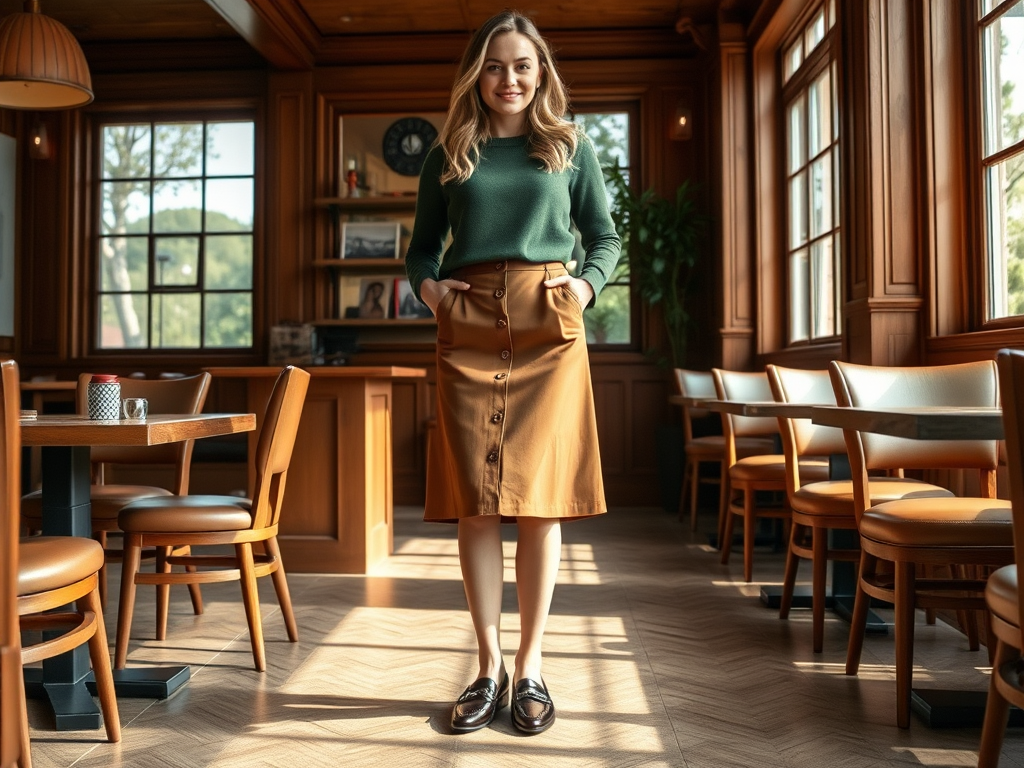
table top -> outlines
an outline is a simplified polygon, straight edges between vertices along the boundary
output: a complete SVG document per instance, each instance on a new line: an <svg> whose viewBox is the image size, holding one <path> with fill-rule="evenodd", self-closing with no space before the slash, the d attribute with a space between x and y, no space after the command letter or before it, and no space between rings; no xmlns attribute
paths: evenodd
<svg viewBox="0 0 1024 768"><path fill-rule="evenodd" d="M818 406L813 409L812 420L817 424L877 433L903 438L934 440L990 440L1003 438L1003 430L1001 408L939 407L863 408L853 408L830 406Z"/></svg>
<svg viewBox="0 0 1024 768"><path fill-rule="evenodd" d="M425 378L426 369L395 366L299 366L313 377L334 378ZM279 366L244 366L240 367L210 367L202 369L216 377L251 378L277 376L283 368Z"/></svg>
<svg viewBox="0 0 1024 768"><path fill-rule="evenodd" d="M78 415L41 415L35 418L21 420L21 439L24 446L141 446L171 443L191 439L251 431L256 427L255 414L218 414L150 415L144 420L94 420Z"/></svg>

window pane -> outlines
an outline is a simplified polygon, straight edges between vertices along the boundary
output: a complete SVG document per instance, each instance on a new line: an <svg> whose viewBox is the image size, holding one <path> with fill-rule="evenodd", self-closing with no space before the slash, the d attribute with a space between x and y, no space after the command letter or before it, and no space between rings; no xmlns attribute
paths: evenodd
<svg viewBox="0 0 1024 768"><path fill-rule="evenodd" d="M1024 0L1007 11L982 31L982 41L984 146L986 155L990 155L1016 143L1024 138Z"/></svg>
<svg viewBox="0 0 1024 768"><path fill-rule="evenodd" d="M211 180L206 182L206 231L251 231L253 227L254 187L253 179L227 179Z"/></svg>
<svg viewBox="0 0 1024 768"><path fill-rule="evenodd" d="M842 304L842 262L840 250L841 246L841 241L838 234L833 238L833 272L835 284L834 287L834 300L835 332L837 335L841 333L842 314L841 310Z"/></svg>
<svg viewBox="0 0 1024 768"><path fill-rule="evenodd" d="M835 299L834 262L832 256L832 241L830 237L813 243L811 247L811 290L810 297L812 308L812 323L811 334L814 339L835 335Z"/></svg>
<svg viewBox="0 0 1024 768"><path fill-rule="evenodd" d="M154 238L155 286L194 286L198 285L199 269L199 237L160 237Z"/></svg>
<svg viewBox="0 0 1024 768"><path fill-rule="evenodd" d="M102 291L144 291L148 289L148 237L109 237L100 239L100 285Z"/></svg>
<svg viewBox="0 0 1024 768"><path fill-rule="evenodd" d="M228 347L248 347L252 345L252 308L251 293L208 294L206 302L205 335L204 346L221 348Z"/></svg>
<svg viewBox="0 0 1024 768"><path fill-rule="evenodd" d="M808 157L815 157L832 141L832 111L833 101L831 93L831 78L830 73L827 69L810 87L808 93Z"/></svg>
<svg viewBox="0 0 1024 768"><path fill-rule="evenodd" d="M225 289L252 289L253 257L252 235L239 235L206 237L204 289L208 290Z"/></svg>
<svg viewBox="0 0 1024 768"><path fill-rule="evenodd" d="M586 134L593 144L600 164L604 168L617 166L624 168L629 167L629 113L580 113L575 116L575 122L583 125Z"/></svg>
<svg viewBox="0 0 1024 768"><path fill-rule="evenodd" d="M824 8L822 8L810 23L807 28L805 33L806 43L806 49L809 55L825 36L825 27Z"/></svg>
<svg viewBox="0 0 1024 768"><path fill-rule="evenodd" d="M990 317L995 318L1024 314L1024 152L986 170L986 203L989 271Z"/></svg>
<svg viewBox="0 0 1024 768"><path fill-rule="evenodd" d="M831 154L826 154L811 164L810 211L811 237L817 237L832 229L832 206Z"/></svg>
<svg viewBox="0 0 1024 768"><path fill-rule="evenodd" d="M153 203L154 211L153 232L199 232L201 227L202 198L200 181L179 181L153 182Z"/></svg>
<svg viewBox="0 0 1024 768"><path fill-rule="evenodd" d="M149 182L103 182L101 186L101 203L102 209L101 234L148 233L149 204Z"/></svg>
<svg viewBox="0 0 1024 768"><path fill-rule="evenodd" d="M803 44L802 39L799 39L785 52L783 68L784 73L783 82L787 82L792 75L798 70L803 61Z"/></svg>
<svg viewBox="0 0 1024 768"><path fill-rule="evenodd" d="M585 310L583 317L588 342L600 344L624 344L630 341L630 288L626 285L608 285L602 292L598 301L593 307Z"/></svg>
<svg viewBox="0 0 1024 768"><path fill-rule="evenodd" d="M790 326L789 330L790 342L805 341L809 338L809 323L807 301L809 281L808 270L808 255L806 250L802 250L790 255L789 272L790 310Z"/></svg>
<svg viewBox="0 0 1024 768"><path fill-rule="evenodd" d="M840 202L841 201L839 184L840 178L840 164L841 160L838 147L834 147L832 151L833 165L833 172L832 176L833 182L833 219L836 227L840 226L841 221L840 208L841 210Z"/></svg>
<svg viewBox="0 0 1024 768"><path fill-rule="evenodd" d="M151 342L153 348L199 348L200 341L201 296L197 292L188 294L154 294L152 298L154 337Z"/></svg>
<svg viewBox="0 0 1024 768"><path fill-rule="evenodd" d="M155 125L154 177L192 177L202 175L202 123L185 123L183 124L159 124Z"/></svg>
<svg viewBox="0 0 1024 768"><path fill-rule="evenodd" d="M211 176L238 175L252 175L254 171L255 148L254 143L254 122L225 122L223 123L210 123L207 127L207 144L206 175Z"/></svg>
<svg viewBox="0 0 1024 768"><path fill-rule="evenodd" d="M789 186L789 236L788 241L792 249L806 243L808 238L807 223L806 178L806 170L791 179Z"/></svg>
<svg viewBox="0 0 1024 768"><path fill-rule="evenodd" d="M150 125L130 125L106 126L103 130L103 162L102 178L119 179L145 177L150 176L150 160L151 138Z"/></svg>
<svg viewBox="0 0 1024 768"><path fill-rule="evenodd" d="M793 173L806 163L805 144L806 123L804 114L805 104L804 96L802 96L789 106L788 110L789 116L788 122L787 163L788 172Z"/></svg>
<svg viewBox="0 0 1024 768"><path fill-rule="evenodd" d="M113 294L101 296L100 305L100 328L97 343L100 348L145 348L148 344L148 296L144 294Z"/></svg>

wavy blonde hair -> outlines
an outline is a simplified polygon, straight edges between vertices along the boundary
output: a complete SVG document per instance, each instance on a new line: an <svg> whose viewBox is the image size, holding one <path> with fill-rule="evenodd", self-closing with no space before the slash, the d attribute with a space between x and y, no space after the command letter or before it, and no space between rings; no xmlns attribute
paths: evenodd
<svg viewBox="0 0 1024 768"><path fill-rule="evenodd" d="M481 144L491 138L487 109L480 95L477 83L490 42L495 36L515 32L528 38L536 50L542 74L534 97L527 108L528 140L529 156L539 160L545 172L564 172L571 167L579 136L576 126L562 117L568 112L569 101L567 89L559 76L549 47L531 20L517 12L507 10L491 18L476 31L463 55L451 94L448 117L437 142L446 157L445 169L440 178L442 184L450 182L462 183L469 179L479 161Z"/></svg>

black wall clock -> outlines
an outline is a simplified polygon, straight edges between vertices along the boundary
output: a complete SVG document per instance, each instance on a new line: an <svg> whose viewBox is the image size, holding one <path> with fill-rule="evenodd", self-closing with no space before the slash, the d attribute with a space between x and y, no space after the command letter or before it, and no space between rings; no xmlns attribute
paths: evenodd
<svg viewBox="0 0 1024 768"><path fill-rule="evenodd" d="M383 159L390 168L401 175L418 177L427 153L437 137L437 131L429 121L416 117L400 118L390 126L383 136Z"/></svg>

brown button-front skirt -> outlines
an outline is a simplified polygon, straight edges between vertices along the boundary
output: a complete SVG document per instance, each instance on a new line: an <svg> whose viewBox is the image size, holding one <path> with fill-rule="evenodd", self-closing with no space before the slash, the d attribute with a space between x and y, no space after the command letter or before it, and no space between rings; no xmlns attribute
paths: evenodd
<svg viewBox="0 0 1024 768"><path fill-rule="evenodd" d="M606 512L586 340L580 303L568 287L545 288L544 280L567 274L562 263L535 264L521 261L501 261L466 267L451 276L472 286L468 291L450 291L438 305L437 384L438 403L437 428L428 461L425 520L452 522L475 515L528 516L565 519L595 515Z"/></svg>

